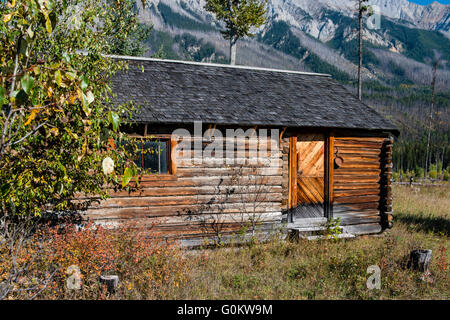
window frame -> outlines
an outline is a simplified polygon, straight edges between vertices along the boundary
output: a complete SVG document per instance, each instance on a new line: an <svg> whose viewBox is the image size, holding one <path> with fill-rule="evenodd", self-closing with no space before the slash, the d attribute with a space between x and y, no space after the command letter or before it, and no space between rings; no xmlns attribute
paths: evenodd
<svg viewBox="0 0 450 320"><path fill-rule="evenodd" d="M169 159L170 153L170 140L153 138L148 139L142 138L139 142L140 146L139 150L141 151L140 160L140 165L141 169L145 170L149 170L150 169L145 169L145 159L144 144L147 142L154 142L158 143L158 150L154 150L157 152L158 158L158 171L149 173L150 174L162 175L165 174L170 174L170 163ZM161 172L161 154L162 156L161 147L161 143L164 143L162 142L166 143L166 163L167 168L166 172ZM140 138L135 138L138 139Z"/></svg>
<svg viewBox="0 0 450 320"><path fill-rule="evenodd" d="M163 141L167 143L166 147L167 167L167 173L144 173L142 176L146 178L151 177L176 177L177 170L176 163L176 153L175 149L177 144L177 141L173 139L170 135L150 134L143 135L135 134L127 134L127 137L135 139L141 139L141 144L145 141ZM143 159L143 153L141 153L141 159Z"/></svg>

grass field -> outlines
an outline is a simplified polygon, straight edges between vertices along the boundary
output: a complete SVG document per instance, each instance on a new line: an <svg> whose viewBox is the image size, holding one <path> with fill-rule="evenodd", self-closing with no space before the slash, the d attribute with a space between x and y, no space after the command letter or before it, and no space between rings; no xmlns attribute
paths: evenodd
<svg viewBox="0 0 450 320"><path fill-rule="evenodd" d="M411 188L404 186L394 186L394 201L395 221L394 228L379 236L365 236L347 240L331 241L301 241L297 243L276 240L267 244L254 244L238 249L220 249L204 251L192 257L189 267L191 271L189 282L171 292L172 298L201 299L450 299L449 259L450 205L450 187L433 187ZM431 278L427 283L421 280L422 273L408 270L405 266L411 249L433 249L433 254L430 266ZM366 271L370 265L378 265L381 269L381 289L367 290L366 281L370 275Z"/></svg>

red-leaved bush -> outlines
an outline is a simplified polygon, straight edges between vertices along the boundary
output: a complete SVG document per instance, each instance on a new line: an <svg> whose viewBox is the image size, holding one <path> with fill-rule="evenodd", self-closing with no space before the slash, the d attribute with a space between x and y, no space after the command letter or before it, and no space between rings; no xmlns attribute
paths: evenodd
<svg viewBox="0 0 450 320"><path fill-rule="evenodd" d="M147 230L133 226L129 226L112 229L106 229L100 226L89 223L82 228L74 225L70 225L63 228L42 228L29 239L17 254L18 265L27 267L26 271L16 284L15 289L7 298L31 298L38 292L36 298L51 299L103 299L108 298L119 299L152 299L171 298L172 291L187 281L186 263L178 246L165 240L159 235ZM12 262L7 247L0 248L0 282L5 279L12 270ZM99 280L100 275L112 275L119 275L119 287L115 294L109 294L106 289L100 285ZM72 276L79 276L74 274L72 265L80 272L81 288L77 290L67 288L67 280Z"/></svg>

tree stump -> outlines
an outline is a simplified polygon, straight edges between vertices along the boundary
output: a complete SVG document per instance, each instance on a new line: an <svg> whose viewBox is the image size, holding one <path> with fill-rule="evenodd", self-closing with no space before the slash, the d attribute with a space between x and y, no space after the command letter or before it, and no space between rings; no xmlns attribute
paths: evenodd
<svg viewBox="0 0 450 320"><path fill-rule="evenodd" d="M410 254L409 267L410 268L414 270L418 270L422 272L428 273L428 266L431 259L432 254L432 250L412 250Z"/></svg>
<svg viewBox="0 0 450 320"><path fill-rule="evenodd" d="M119 277L116 275L108 275L104 276L100 276L100 283L106 285L108 292L112 294L113 293L117 290L118 285L119 281Z"/></svg>

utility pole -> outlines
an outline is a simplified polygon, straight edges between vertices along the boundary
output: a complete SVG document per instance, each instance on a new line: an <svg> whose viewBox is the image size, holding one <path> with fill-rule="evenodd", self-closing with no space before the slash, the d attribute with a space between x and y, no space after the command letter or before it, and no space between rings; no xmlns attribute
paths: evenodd
<svg viewBox="0 0 450 320"><path fill-rule="evenodd" d="M364 15L371 16L373 15L372 7L366 4L370 0L356 0L358 4L358 39L359 37L358 44L358 55L359 53L358 62L358 99L362 102L362 71L363 49L363 19Z"/></svg>
<svg viewBox="0 0 450 320"><path fill-rule="evenodd" d="M364 14L363 5L363 0L358 0L358 12L359 34L359 38L358 51L359 55L358 60L358 98L361 102L362 100L362 49L363 41L362 43L363 31L363 12Z"/></svg>

